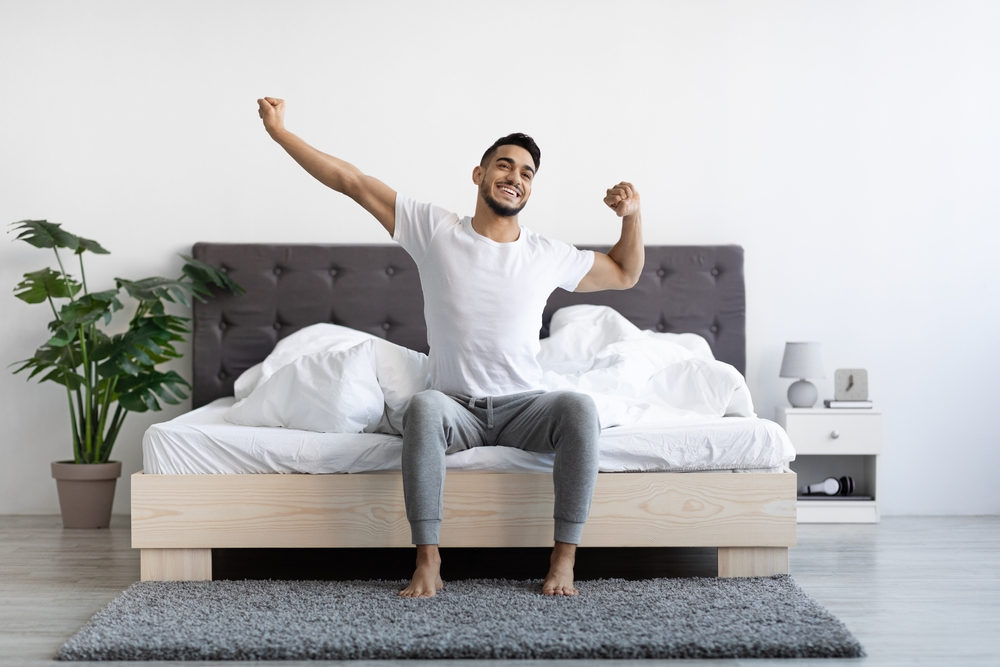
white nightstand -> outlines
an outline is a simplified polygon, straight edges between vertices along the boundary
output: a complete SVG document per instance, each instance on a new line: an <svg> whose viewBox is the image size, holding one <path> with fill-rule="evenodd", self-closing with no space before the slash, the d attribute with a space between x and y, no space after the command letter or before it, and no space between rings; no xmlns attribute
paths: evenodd
<svg viewBox="0 0 1000 667"><path fill-rule="evenodd" d="M821 482L827 477L852 476L856 482L854 496L871 496L872 500L854 500L835 496L828 499L799 499L797 503L798 523L876 523L880 520L877 481L882 442L881 412L876 409L849 409L795 408L778 406L776 410L776 420L786 431L796 451L796 460L790 464L798 477L798 486Z"/></svg>

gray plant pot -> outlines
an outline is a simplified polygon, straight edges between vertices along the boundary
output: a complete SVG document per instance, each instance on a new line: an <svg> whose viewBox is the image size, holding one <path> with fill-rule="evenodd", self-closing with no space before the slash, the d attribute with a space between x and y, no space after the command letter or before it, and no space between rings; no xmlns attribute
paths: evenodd
<svg viewBox="0 0 1000 667"><path fill-rule="evenodd" d="M77 464L72 461L51 462L52 475L56 482L64 528L105 528L109 527L117 478L121 476L121 461L93 464Z"/></svg>

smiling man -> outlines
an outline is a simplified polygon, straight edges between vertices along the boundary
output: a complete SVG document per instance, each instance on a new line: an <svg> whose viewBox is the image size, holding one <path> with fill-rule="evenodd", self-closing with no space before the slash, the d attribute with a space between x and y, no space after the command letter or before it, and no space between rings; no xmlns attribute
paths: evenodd
<svg viewBox="0 0 1000 667"><path fill-rule="evenodd" d="M259 113L270 136L316 180L351 198L371 213L416 262L424 296L432 389L413 396L404 416L402 466L406 512L418 558L412 582L399 593L405 597L432 597L441 588L439 542L447 454L479 446L508 446L531 452L554 452L554 547L541 591L548 595L577 595L573 582L574 554L588 516L598 469L599 418L592 399L576 392L545 392L540 388L542 373L537 361L541 315L549 296L557 287L578 292L631 288L637 281L644 263L639 193L625 181L607 190L604 201L622 220L621 238L607 254L579 250L521 227L517 216L529 200L540 163L540 150L529 136L513 133L494 142L471 173L478 192L474 216L463 217L431 204L420 203L402 195L348 163L317 150L284 128L284 100L267 97L258 100Z"/></svg>

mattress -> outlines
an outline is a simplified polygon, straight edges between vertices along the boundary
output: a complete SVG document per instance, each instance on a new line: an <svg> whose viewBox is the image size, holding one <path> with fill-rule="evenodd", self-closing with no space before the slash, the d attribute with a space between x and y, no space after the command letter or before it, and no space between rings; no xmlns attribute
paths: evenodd
<svg viewBox="0 0 1000 667"><path fill-rule="evenodd" d="M392 435L323 433L291 429L234 425L224 420L224 413L235 401L234 397L221 398L167 422L150 426L142 440L145 474L357 473L401 470L402 437ZM697 421L687 421L602 430L600 442L600 472L691 472L700 471L779 472L796 454L784 430L774 422L757 418L726 417ZM447 469L499 472L551 472L554 454L526 452L508 447L479 447L446 456Z"/></svg>

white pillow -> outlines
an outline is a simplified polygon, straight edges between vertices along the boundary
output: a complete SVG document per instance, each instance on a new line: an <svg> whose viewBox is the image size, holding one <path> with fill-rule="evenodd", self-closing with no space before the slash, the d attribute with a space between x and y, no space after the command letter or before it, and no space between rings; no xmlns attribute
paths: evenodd
<svg viewBox="0 0 1000 667"><path fill-rule="evenodd" d="M372 345L363 343L345 351L323 352L301 356L278 369L246 398L238 402L226 412L225 419L232 423L250 426L272 426L322 432L347 433L374 432L383 416L385 398L378 382Z"/></svg>
<svg viewBox="0 0 1000 667"><path fill-rule="evenodd" d="M264 361L253 366L240 374L234 384L234 396L238 402L247 397L276 371L302 355L328 351L342 351L376 336L346 327L327 323L321 323L306 327L282 339Z"/></svg>
<svg viewBox="0 0 1000 667"><path fill-rule="evenodd" d="M262 363L258 363L245 371L238 377L234 384L234 395L237 401L239 401L249 396L256 387L262 383Z"/></svg>
<svg viewBox="0 0 1000 667"><path fill-rule="evenodd" d="M327 323L321 323L306 327L280 340L261 365L261 377L256 386L258 386L281 368L302 356L322 352L335 352L344 351L376 336L350 328Z"/></svg>

